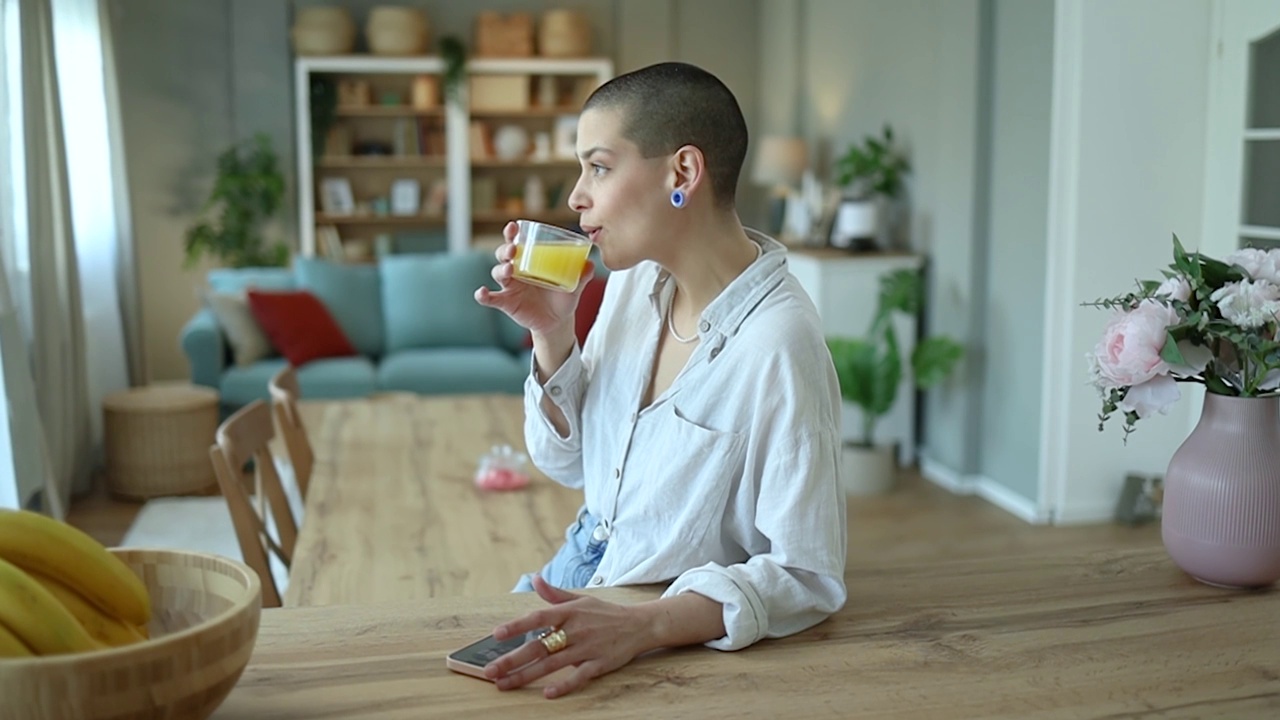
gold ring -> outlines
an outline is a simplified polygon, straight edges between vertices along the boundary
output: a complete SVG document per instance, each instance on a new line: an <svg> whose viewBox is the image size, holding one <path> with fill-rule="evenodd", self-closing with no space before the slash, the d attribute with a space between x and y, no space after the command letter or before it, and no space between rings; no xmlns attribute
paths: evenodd
<svg viewBox="0 0 1280 720"><path fill-rule="evenodd" d="M566 632L562 629L556 629L554 630L545 632L539 636L539 640L547 650L549 654L554 654L564 649L568 644Z"/></svg>

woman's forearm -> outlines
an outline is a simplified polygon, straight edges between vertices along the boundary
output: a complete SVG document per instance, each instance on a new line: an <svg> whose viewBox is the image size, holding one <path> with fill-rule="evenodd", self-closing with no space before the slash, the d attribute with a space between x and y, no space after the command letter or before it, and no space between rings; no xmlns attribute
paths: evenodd
<svg viewBox="0 0 1280 720"><path fill-rule="evenodd" d="M706 643L723 637L726 632L723 620L723 605L695 592L687 592L635 606L645 619L646 635L643 652L657 649Z"/></svg>
<svg viewBox="0 0 1280 720"><path fill-rule="evenodd" d="M533 333L534 356L538 377L543 379L551 377L564 363L572 353L573 346L576 341L572 325L568 325L546 335ZM544 396L540 405L543 411L562 438L569 435L569 423L563 413L548 396Z"/></svg>

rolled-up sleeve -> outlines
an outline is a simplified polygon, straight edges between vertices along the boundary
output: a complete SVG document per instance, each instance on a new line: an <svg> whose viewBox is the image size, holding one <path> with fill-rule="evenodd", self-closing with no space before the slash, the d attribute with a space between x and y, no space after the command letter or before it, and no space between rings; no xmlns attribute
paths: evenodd
<svg viewBox="0 0 1280 720"><path fill-rule="evenodd" d="M722 604L725 636L707 643L709 647L722 650L738 650L765 638L784 637L814 626L841 608L848 597L844 579L847 535L845 500L839 484L839 443L835 433L826 430L801 434L771 453L761 476L752 541L745 543L768 548L744 562L727 566L708 564L684 572L665 590L664 597L692 591Z"/></svg>
<svg viewBox="0 0 1280 720"><path fill-rule="evenodd" d="M567 487L579 489L585 484L582 462L582 406L587 386L588 374L579 347L575 344L569 357L553 375L540 384L537 377L536 359L531 359L532 367L525 384L525 421L524 434L530 458L535 465L550 478ZM570 431L567 437L561 436L543 410L542 403L545 396L564 414Z"/></svg>

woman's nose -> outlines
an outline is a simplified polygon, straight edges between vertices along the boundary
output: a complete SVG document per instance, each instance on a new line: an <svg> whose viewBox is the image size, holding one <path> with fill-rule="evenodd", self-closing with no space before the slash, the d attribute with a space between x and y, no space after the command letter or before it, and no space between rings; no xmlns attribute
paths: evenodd
<svg viewBox="0 0 1280 720"><path fill-rule="evenodd" d="M582 213L588 208L590 204L586 193L581 190L581 183L577 182L573 188L567 199L568 206L576 213Z"/></svg>

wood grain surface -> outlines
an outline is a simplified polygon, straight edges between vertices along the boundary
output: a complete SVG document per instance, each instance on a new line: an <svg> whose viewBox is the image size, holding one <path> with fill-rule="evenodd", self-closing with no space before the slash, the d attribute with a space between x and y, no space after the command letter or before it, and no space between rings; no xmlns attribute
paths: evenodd
<svg viewBox="0 0 1280 720"><path fill-rule="evenodd" d="M266 609L251 664L215 718L419 718L423 717L624 718L978 718L1020 720L1068 718L1280 718L1280 602L1275 591L1228 591L1199 584L1174 567L1161 547L1140 549L872 564L849 568L850 601L842 611L809 631L730 654L698 647L654 653L568 697L547 702L536 688L504 693L483 681L451 673L444 667L445 654L486 634L496 623L540 605L536 597L506 594L368 606ZM631 603L657 595L656 588L602 590L605 598Z"/></svg>
<svg viewBox="0 0 1280 720"><path fill-rule="evenodd" d="M553 556L582 501L581 492L563 488L529 466L531 484L519 492L480 491L473 482L482 455L495 445L508 444L523 452L523 401L519 396L496 395L424 397L394 393L370 399L299 404L317 456L284 603L289 606L354 604L508 592L522 573L536 571Z"/></svg>

